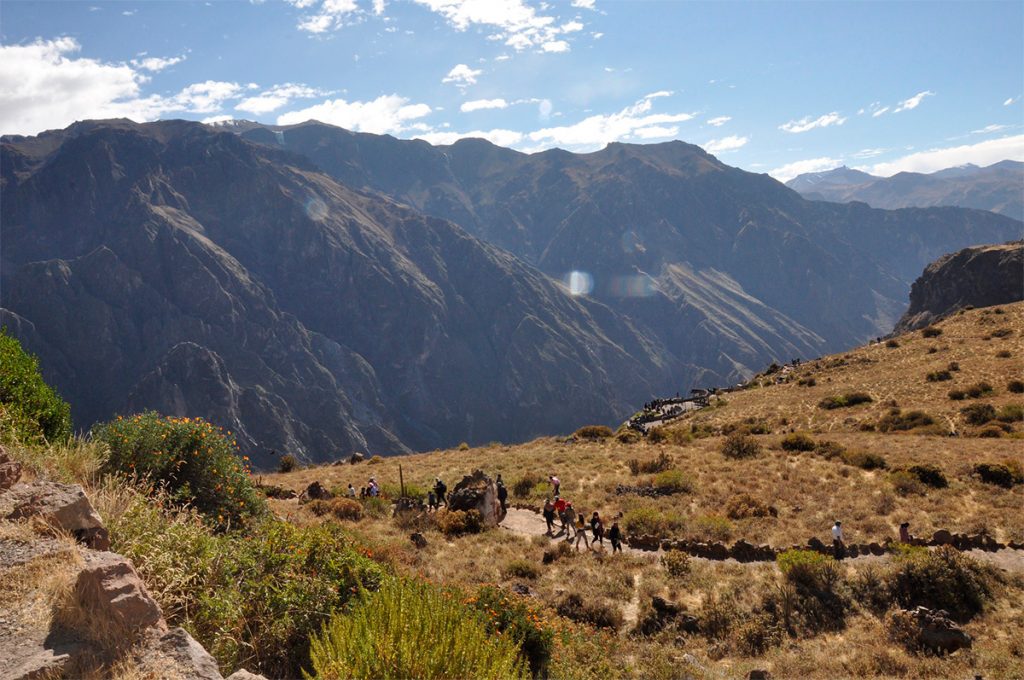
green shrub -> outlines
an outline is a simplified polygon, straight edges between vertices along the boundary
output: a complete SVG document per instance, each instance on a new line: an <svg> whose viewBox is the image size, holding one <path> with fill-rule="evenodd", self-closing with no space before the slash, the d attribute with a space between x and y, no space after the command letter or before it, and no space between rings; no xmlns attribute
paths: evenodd
<svg viewBox="0 0 1024 680"><path fill-rule="evenodd" d="M528 498L537 486L546 482L546 478L537 473L528 472L512 484L512 496L519 498Z"/></svg>
<svg viewBox="0 0 1024 680"><path fill-rule="evenodd" d="M977 403L965 407L959 410L969 425L979 426L989 422L995 419L997 414L996 410L991 404L983 403Z"/></svg>
<svg viewBox="0 0 1024 680"><path fill-rule="evenodd" d="M648 461L641 461L637 459L630 459L627 464L630 470L632 475L647 474L652 474L666 471L672 468L673 460L670 456L662 452L654 460Z"/></svg>
<svg viewBox="0 0 1024 680"><path fill-rule="evenodd" d="M661 562L669 576L673 578L683 578L689 575L691 571L691 562L690 557L686 552L679 550L669 550L662 555Z"/></svg>
<svg viewBox="0 0 1024 680"><path fill-rule="evenodd" d="M812 550L790 549L777 555L776 560L779 568L787 580L801 587L816 591L831 591L840 578L840 572L838 564L833 558Z"/></svg>
<svg viewBox="0 0 1024 680"><path fill-rule="evenodd" d="M926 380L929 382L934 382L947 381L952 379L951 373L947 370L937 371L929 372L926 376Z"/></svg>
<svg viewBox="0 0 1024 680"><path fill-rule="evenodd" d="M314 672L306 678L373 678L382 680L472 678L496 680L527 677L515 639L491 635L482 617L464 607L462 594L421 581L395 578L387 581L377 593L362 593L358 602L343 616L335 616L310 643L310 661Z"/></svg>
<svg viewBox="0 0 1024 680"><path fill-rule="evenodd" d="M961 370L959 363L954 361L949 363L946 370L953 372L957 372Z"/></svg>
<svg viewBox="0 0 1024 680"><path fill-rule="evenodd" d="M890 339L886 341L885 346L888 348L896 348L900 347L900 345L898 341L894 339Z"/></svg>
<svg viewBox="0 0 1024 680"><path fill-rule="evenodd" d="M948 398L951 400L964 400L966 397L966 391L959 389L953 389L948 392Z"/></svg>
<svg viewBox="0 0 1024 680"><path fill-rule="evenodd" d="M1024 421L1024 407L1020 404L1008 404L1000 408L995 418L1001 422L1008 423L1019 422Z"/></svg>
<svg viewBox="0 0 1024 680"><path fill-rule="evenodd" d="M39 444L45 441L57 443L64 442L70 438L72 428L69 405L44 381L38 369L38 360L24 351L19 342L8 334L7 329L3 327L0 331L0 440L30 444Z"/></svg>
<svg viewBox="0 0 1024 680"><path fill-rule="evenodd" d="M105 465L105 471L141 478L155 486L166 488L172 501L180 505L190 504L222 528L266 512L266 500L251 481L245 457L241 459L236 455L237 445L231 435L200 418L182 418L164 417L151 411L125 418L121 417L93 428L93 438L108 445L111 453Z"/></svg>
<svg viewBox="0 0 1024 680"><path fill-rule="evenodd" d="M182 625L220 662L222 671L229 672L242 666L259 668L270 677L297 677L308 660L308 638L361 587L376 588L384 577L381 567L361 554L336 524L299 527L272 518L251 526L248 533L214 534L192 508L178 512L120 481L112 481L94 497L111 533L112 549L131 558L171 625Z"/></svg>
<svg viewBox="0 0 1024 680"><path fill-rule="evenodd" d="M922 336L926 338L932 338L940 336L942 333L942 329L932 326L924 328L921 332Z"/></svg>
<svg viewBox="0 0 1024 680"><path fill-rule="evenodd" d="M502 576L506 579L520 578L532 580L538 578L540 574L540 569L536 564L522 559L516 559L508 562L502 570Z"/></svg>
<svg viewBox="0 0 1024 680"><path fill-rule="evenodd" d="M674 535L681 531L685 524L683 516L674 510L660 511L651 507L640 507L627 510L623 516L623 529L627 535L640 535L649 534L663 539Z"/></svg>
<svg viewBox="0 0 1024 680"><path fill-rule="evenodd" d="M825 398L818 404L819 408L829 410L833 409L850 407L865 403L869 403L873 401L872 397L868 394L864 392L849 392L842 395L833 395Z"/></svg>
<svg viewBox="0 0 1024 680"><path fill-rule="evenodd" d="M997 464L984 463L975 465L974 471L980 478L983 482L996 485L1005 488L1010 488L1015 484L1024 482L1024 480L1015 475L1009 466L1002 464Z"/></svg>
<svg viewBox="0 0 1024 680"><path fill-rule="evenodd" d="M765 613L758 613L750 616L742 621L732 632L732 638L738 652L746 656L759 656L765 654L768 650L781 644L784 638L784 632L775 618Z"/></svg>
<svg viewBox="0 0 1024 680"><path fill-rule="evenodd" d="M883 432L898 431L908 431L933 426L936 422L931 416L921 411L914 410L903 413L899 408L894 408L887 414L878 420L877 429Z"/></svg>
<svg viewBox="0 0 1024 680"><path fill-rule="evenodd" d="M742 434L737 432L727 437L722 446L721 451L722 455L731 459L745 459L755 457L761 453L761 445L751 436Z"/></svg>
<svg viewBox="0 0 1024 680"><path fill-rule="evenodd" d="M570 593L555 607L558 614L574 621L591 625L597 628L604 628L616 631L623 625L623 616L618 607L596 601L590 596L586 600L576 593Z"/></svg>
<svg viewBox="0 0 1024 680"><path fill-rule="evenodd" d="M1007 385L1008 391L1012 393L1024 393L1024 381L1018 380L1010 380Z"/></svg>
<svg viewBox="0 0 1024 680"><path fill-rule="evenodd" d="M592 440L611 438L615 434L609 427L602 425L588 425L580 428L574 433L574 437L581 439L587 439Z"/></svg>
<svg viewBox="0 0 1024 680"><path fill-rule="evenodd" d="M665 427L656 427L648 432L648 441L651 443L666 443L681 446L690 443L694 438L692 434L683 430Z"/></svg>
<svg viewBox="0 0 1024 680"><path fill-rule="evenodd" d="M327 500L313 500L307 506L312 512L318 516L331 515L337 519L357 521L362 518L363 511L363 507L356 499L341 497L337 497Z"/></svg>
<svg viewBox="0 0 1024 680"><path fill-rule="evenodd" d="M692 491L694 487L692 478L679 469L672 469L656 474L652 479L652 485L663 493L673 494L680 493L688 493Z"/></svg>
<svg viewBox="0 0 1024 680"><path fill-rule="evenodd" d="M836 442L828 440L819 441L815 446L815 453L829 460L842 457L845 453L845 447Z"/></svg>
<svg viewBox="0 0 1024 680"><path fill-rule="evenodd" d="M386 518L391 516L391 504L385 499L379 496L374 497L369 496L359 499L365 515L372 518L381 519Z"/></svg>
<svg viewBox="0 0 1024 680"><path fill-rule="evenodd" d="M279 473L289 473L299 468L300 466L298 459L294 456L290 454L285 454L279 459L278 470Z"/></svg>
<svg viewBox="0 0 1024 680"><path fill-rule="evenodd" d="M479 533L483 527L481 514L476 510L465 511L444 509L436 513L434 517L439 531L448 536L457 536L472 533Z"/></svg>
<svg viewBox="0 0 1024 680"><path fill-rule="evenodd" d="M948 487L948 481L944 474L937 466L930 464L916 464L907 469L922 483L933 488L944 488Z"/></svg>
<svg viewBox="0 0 1024 680"><path fill-rule="evenodd" d="M538 604L523 597L510 594L492 586L484 586L479 589L476 595L469 600L468 604L483 614L487 623L489 631L517 641L523 656L528 663L531 674L536 678L545 677L554 649L555 630L548 622L548 615Z"/></svg>
<svg viewBox="0 0 1024 680"><path fill-rule="evenodd" d="M882 469L886 469L888 466L887 462L882 455L864 451L844 451L841 457L844 463L848 465L860 468L865 470Z"/></svg>
<svg viewBox="0 0 1024 680"><path fill-rule="evenodd" d="M804 433L791 433L783 438L780 443L782 449L788 451L811 451L815 449L815 442L811 437Z"/></svg>
<svg viewBox="0 0 1024 680"><path fill-rule="evenodd" d="M966 395L971 398L976 399L991 394L994 390L993 386L985 381L981 381L965 388Z"/></svg>
<svg viewBox="0 0 1024 680"><path fill-rule="evenodd" d="M941 546L932 551L914 552L898 560L890 577L890 589L901 606L908 609L920 606L945 610L956 620L965 621L982 611L985 602L991 594L994 586L994 580L991 570L970 557L961 553L951 546Z"/></svg>
<svg viewBox="0 0 1024 680"><path fill-rule="evenodd" d="M629 445L637 443L642 439L642 434L631 428L621 428L619 432L616 435L616 440L621 443Z"/></svg>
<svg viewBox="0 0 1024 680"><path fill-rule="evenodd" d="M704 540L711 541L725 541L731 538L735 529L733 523L723 516L719 515L700 515L693 519L691 523L691 529L694 535Z"/></svg>

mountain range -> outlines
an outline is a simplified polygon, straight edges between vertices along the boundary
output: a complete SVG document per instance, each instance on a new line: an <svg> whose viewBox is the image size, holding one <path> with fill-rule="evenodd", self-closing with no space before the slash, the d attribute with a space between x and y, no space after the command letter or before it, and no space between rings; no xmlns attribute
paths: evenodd
<svg viewBox="0 0 1024 680"><path fill-rule="evenodd" d="M618 423L650 396L738 380L775 359L818 356L888 332L905 307L910 283L934 258L967 245L1006 241L1020 234L1021 222L987 212L950 208L891 211L811 201L770 178L729 167L697 147L679 142L643 146L615 144L589 155L554 150L528 155L470 138L445 147L350 131L314 122L285 128L242 123L225 128L186 122L91 121L32 137L2 138L2 321L40 358L44 373L72 404L79 428L121 412L150 408L177 415L204 415L236 432L259 466L271 465L274 452L289 451L309 460L332 460L353 450L395 453L473 442L520 440L593 422Z"/></svg>
<svg viewBox="0 0 1024 680"><path fill-rule="evenodd" d="M809 199L846 203L852 201L860 201L878 208L894 209L912 207L954 206L988 210L1024 221L1024 162L1005 160L986 167L979 167L971 164L945 169L929 174L901 172L889 177L879 177L843 166L830 171L801 174L785 184Z"/></svg>

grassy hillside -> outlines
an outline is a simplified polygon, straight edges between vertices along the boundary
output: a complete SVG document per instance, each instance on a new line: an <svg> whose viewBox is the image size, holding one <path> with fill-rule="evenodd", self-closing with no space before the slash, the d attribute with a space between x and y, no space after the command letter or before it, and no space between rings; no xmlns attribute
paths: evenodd
<svg viewBox="0 0 1024 680"><path fill-rule="evenodd" d="M515 503L538 508L550 491L546 476L553 473L562 479L562 493L587 515L597 509L606 520L619 514L627 531L728 542L739 539L785 547L816 537L828 544L831 521L842 518L848 544L895 539L900 522L909 521L914 535L927 537L937 529L987 534L1000 541L1024 541L1024 485L1005 488L982 481L975 468L980 464L1004 465L1019 478L1024 462L1020 410L1024 397L1009 385L1024 378L1024 304L963 312L926 333L918 332L758 377L745 389L722 395L708 409L687 414L651 437L631 444L627 434L590 440L579 437L543 438L516 447L499 444L266 475L262 482L300 491L313 481L341 490L350 482L358 489L373 475L389 491L397 490L400 464L406 484L425 490L438 475L451 487L475 467L504 477ZM1024 670L1024 613L1019 605L1024 567L1020 551L973 552L971 559L991 567L995 585L984 611L965 623L975 646L946 659L912 652L886 638L885 607L871 608L870 584L884 583L886 570L903 569L900 557L863 558L841 563L838 611L780 633L769 613L791 584L772 563L744 564L691 559L681 575L672 575L658 553L570 554L543 565L541 555L553 547L538 529L501 530L454 538L426 528L428 547L417 551L406 537L412 528L368 515L358 522L343 521L397 568L452 585L527 583L543 604L579 619L611 626L577 649L566 651L584 677L589 659L615 676L674 677L682 667L696 675L741 674L752 668L768 668L779 677L914 676L960 677L975 672L1006 678ZM657 595L677 601L701 622L699 632L664 631L647 636L628 633L651 615L651 598ZM271 502L275 512L301 524L324 521L294 500ZM734 459L722 454L729 436L748 436L760 449L752 458ZM678 492L654 499L617 491L617 486L667 485ZM594 609L582 615L566 601L574 593ZM858 392L871 400L830 409L820 405L857 401ZM935 470L947 481L943 489L928 485L935 482ZM964 408L983 413L972 424ZM980 393L951 399L951 390ZM767 516L744 516L760 507Z"/></svg>

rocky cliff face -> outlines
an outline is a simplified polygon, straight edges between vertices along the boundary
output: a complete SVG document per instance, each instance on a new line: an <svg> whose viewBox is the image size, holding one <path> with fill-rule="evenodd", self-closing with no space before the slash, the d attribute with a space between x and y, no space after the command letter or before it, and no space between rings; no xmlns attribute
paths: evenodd
<svg viewBox="0 0 1024 680"><path fill-rule="evenodd" d="M449 219L481 238L504 248L558 280L583 272L582 282L592 282L591 296L651 331L679 360L706 368L708 382L738 379L760 369L769 361L838 351L886 332L902 313L910 284L926 264L945 253L974 243L1003 241L1018 235L1021 224L989 213L947 208L896 211L873 210L862 204L836 205L807 201L771 178L729 167L698 147L680 142L648 145L611 144L600 152L580 155L557 150L527 155L472 138L447 146L355 133L313 122L289 127L242 126L239 133L262 144L299 153L347 185L384 193L428 213Z"/></svg>
<svg viewBox="0 0 1024 680"><path fill-rule="evenodd" d="M913 285L910 294L910 307L895 327L893 334L901 334L925 327L940 319L968 306L985 307L1024 301L1024 240L1005 244L972 247L944 256L928 266Z"/></svg>
<svg viewBox="0 0 1024 680"><path fill-rule="evenodd" d="M184 121L144 125L112 122L79 125L35 139L7 139L3 147L3 321L40 358L45 375L72 404L79 428L118 413L151 407L173 415L202 415L236 432L257 463L272 464L271 450L288 451L313 460L332 459L359 449L387 453L454 445L460 441L517 440L590 422L612 422L628 415L633 404L668 388L668 377L689 371L657 342L599 303L572 297L550 279L505 252L477 240L449 222L346 187L312 168L310 161Z"/></svg>

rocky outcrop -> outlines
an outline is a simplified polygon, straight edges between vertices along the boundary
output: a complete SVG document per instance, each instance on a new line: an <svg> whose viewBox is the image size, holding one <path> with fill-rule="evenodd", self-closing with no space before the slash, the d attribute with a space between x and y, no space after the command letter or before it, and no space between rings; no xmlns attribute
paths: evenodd
<svg viewBox="0 0 1024 680"><path fill-rule="evenodd" d="M7 515L7 519L18 519L30 517L38 517L55 528L71 533L88 546L98 550L107 550L110 546L109 535L100 518L94 509L81 486L42 481L36 481L29 484L19 484L10 489L4 496L4 505L9 505L14 507Z"/></svg>
<svg viewBox="0 0 1024 680"><path fill-rule="evenodd" d="M910 306L892 331L896 335L923 328L961 309L969 307L987 307L1024 300L1024 240L1005 244L971 247L943 257L930 264L913 284L910 294Z"/></svg>
<svg viewBox="0 0 1024 680"><path fill-rule="evenodd" d="M328 500L334 497L334 494L331 492L318 481L314 481L308 485L306 489L299 495L299 503L305 503L314 500Z"/></svg>
<svg viewBox="0 0 1024 680"><path fill-rule="evenodd" d="M462 511L475 510L480 513L483 525L487 527L497 526L504 518L506 513L502 508L498 498L497 486L493 480L480 470L476 470L470 475L464 476L462 480L456 484L448 499L448 509Z"/></svg>
<svg viewBox="0 0 1024 680"><path fill-rule="evenodd" d="M20 463L11 459L4 448L0 445L0 492L7 490L17 483L21 475L22 467Z"/></svg>
<svg viewBox="0 0 1024 680"><path fill-rule="evenodd" d="M687 613L681 605L658 596L653 596L651 603L651 607L648 613L639 620L633 632L634 634L647 636L652 635L668 628L678 631L692 634L699 631L699 622L696 617Z"/></svg>
<svg viewBox="0 0 1024 680"><path fill-rule="evenodd" d="M896 610L887 617L887 626L893 639L913 649L925 649L935 653L951 653L963 648L970 648L973 642L971 636L956 623L950 619L948 612L941 610L933 610L920 606L912 610Z"/></svg>
<svg viewBox="0 0 1024 680"><path fill-rule="evenodd" d="M115 553L90 551L83 554L84 566L78 576L75 588L75 593L81 607L92 615L109 622L125 632L126 637L153 629L166 632L167 626L159 606L150 595L131 562L126 558Z"/></svg>

